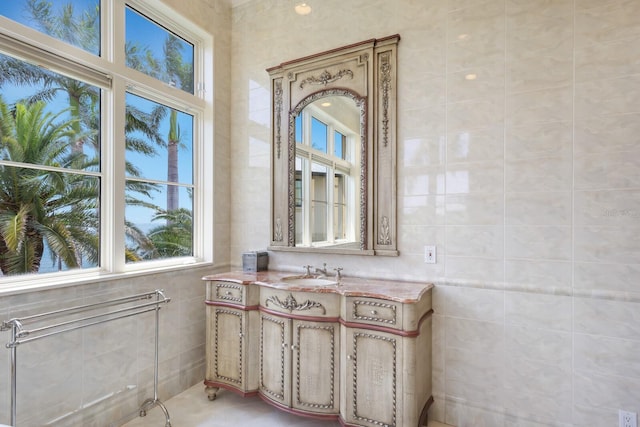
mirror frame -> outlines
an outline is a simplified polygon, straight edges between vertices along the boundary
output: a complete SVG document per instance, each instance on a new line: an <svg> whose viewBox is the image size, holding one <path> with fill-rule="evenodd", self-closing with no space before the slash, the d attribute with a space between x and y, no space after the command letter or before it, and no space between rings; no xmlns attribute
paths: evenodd
<svg viewBox="0 0 640 427"><path fill-rule="evenodd" d="M396 205L396 130L397 46L400 39L399 34L383 38L368 40L286 62L267 69L271 80L271 217L270 250L343 254L397 256ZM295 247L295 119L305 106L318 99L332 95L342 95L352 98L360 108L361 147L360 242L359 248L346 248L338 246L316 247Z"/></svg>

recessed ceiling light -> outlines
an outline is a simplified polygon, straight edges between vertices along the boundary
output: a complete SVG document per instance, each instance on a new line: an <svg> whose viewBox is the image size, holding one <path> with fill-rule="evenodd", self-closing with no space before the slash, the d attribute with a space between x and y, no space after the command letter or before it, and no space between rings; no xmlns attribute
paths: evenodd
<svg viewBox="0 0 640 427"><path fill-rule="evenodd" d="M300 15L307 15L311 13L311 7L308 3L304 2L301 2L296 4L294 10L295 8L296 13Z"/></svg>
<svg viewBox="0 0 640 427"><path fill-rule="evenodd" d="M465 79L468 80L475 80L477 77L477 75L472 73L465 75Z"/></svg>

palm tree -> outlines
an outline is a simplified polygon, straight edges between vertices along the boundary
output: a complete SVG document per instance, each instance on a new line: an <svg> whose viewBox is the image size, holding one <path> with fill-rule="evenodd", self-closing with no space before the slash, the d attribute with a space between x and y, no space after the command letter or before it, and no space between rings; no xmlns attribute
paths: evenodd
<svg viewBox="0 0 640 427"><path fill-rule="evenodd" d="M150 254L149 258L165 258L172 257L189 256L193 254L192 243L192 213L189 209L180 208L170 211L165 211L159 210L152 220L164 220L165 224L154 228L148 232L148 236L153 243L156 253Z"/></svg>
<svg viewBox="0 0 640 427"><path fill-rule="evenodd" d="M49 249L54 262L59 261L69 268L81 267L84 259L92 263L97 263L98 255L97 237L99 228L97 214L99 187L98 180L63 170L71 165L83 162L83 155L68 151L69 143L84 136L76 133L74 119L64 119L65 111L55 114L45 111L45 103L39 102L30 105L18 104L12 113L0 95L0 159L11 164L0 165L0 270L4 275L39 272L45 247ZM34 166L51 167L51 170L44 170ZM14 164L33 165L21 167Z"/></svg>
<svg viewBox="0 0 640 427"><path fill-rule="evenodd" d="M81 115L99 100L99 89L88 84L46 70L40 67L26 63L17 59L2 55L0 59L0 86L7 82L22 86L33 86L41 88L22 101L29 103L40 101L52 101L58 94L63 93L67 94L71 115L74 119L73 126L77 134L81 134L82 126ZM93 53L99 53L100 41L99 35L100 13L99 7L76 14L72 2L63 6L58 13L54 12L52 2L44 0L26 0L26 13L33 18L34 26L44 33ZM83 147L86 141L83 137L75 141L73 148L75 152L83 152ZM97 137L97 133L90 133L87 137ZM99 144L94 139L93 143L96 148Z"/></svg>
<svg viewBox="0 0 640 427"><path fill-rule="evenodd" d="M175 85L178 84L181 89L189 92L193 92L193 63L184 63L181 51L181 43L177 37L170 34L166 38L164 46L165 66L167 76L170 82ZM178 149L180 141L180 130L177 120L177 111L171 108L170 117L170 126L167 144L168 151L167 168L168 166L167 179L170 182L177 182L179 177L178 174ZM179 208L179 187L170 185L167 190L167 211L172 211Z"/></svg>

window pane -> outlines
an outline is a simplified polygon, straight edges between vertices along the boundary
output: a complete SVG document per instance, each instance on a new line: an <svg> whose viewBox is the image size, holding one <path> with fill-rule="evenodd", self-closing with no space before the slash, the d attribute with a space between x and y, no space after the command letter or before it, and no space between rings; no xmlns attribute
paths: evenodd
<svg viewBox="0 0 640 427"><path fill-rule="evenodd" d="M336 173L334 179L334 215L333 219L334 235L334 239L338 240L346 238L346 233L345 226L347 219L346 190L346 177L340 173Z"/></svg>
<svg viewBox="0 0 640 427"><path fill-rule="evenodd" d="M128 263L141 261L193 255L193 224L192 217L193 207L192 192L189 188L163 185L151 185L149 194L137 194L135 199L128 197L125 213L126 229L126 259ZM168 191L172 187L178 189L179 207L175 209L167 209ZM127 185L128 189L137 184L128 180Z"/></svg>
<svg viewBox="0 0 640 427"><path fill-rule="evenodd" d="M14 161L43 165L95 171L99 171L100 135L100 89L96 87L53 72L7 55L0 54L0 97L9 110L15 110L15 132L19 142L24 145L37 146L44 150L46 144L47 152L25 151L20 158L15 158L17 151L12 154Z"/></svg>
<svg viewBox="0 0 640 427"><path fill-rule="evenodd" d="M303 235L305 227L304 218L305 207L304 200L305 195L304 192L304 181L306 181L303 173L304 169L308 169L306 159L296 156L295 161L295 241L296 245L302 245L304 242L304 237Z"/></svg>
<svg viewBox="0 0 640 427"><path fill-rule="evenodd" d="M0 4L0 14L8 18L93 54L100 55L100 0L2 0Z"/></svg>
<svg viewBox="0 0 640 427"><path fill-rule="evenodd" d="M2 190L0 198L0 275L4 276L31 273L43 273L82 268L97 267L99 258L99 207L100 178L62 172L45 171L37 169L0 165L0 186ZM3 146L3 159L6 159L7 150Z"/></svg>
<svg viewBox="0 0 640 427"><path fill-rule="evenodd" d="M190 185L193 181L193 159L192 155L193 141L193 116L138 96L128 93L126 97L127 126L126 133L126 144L127 176L161 181L178 182Z"/></svg>
<svg viewBox="0 0 640 427"><path fill-rule="evenodd" d="M311 146L315 149L327 153L328 128L326 124L320 121L315 118L312 118L311 133L312 131L311 140Z"/></svg>
<svg viewBox="0 0 640 427"><path fill-rule="evenodd" d="M327 241L327 223L328 207L327 176L328 170L326 166L314 163L312 165L311 194L311 218L310 223L312 228L311 232L312 242L318 242Z"/></svg>
<svg viewBox="0 0 640 427"><path fill-rule="evenodd" d="M0 122L4 128L0 148L0 268L2 275L52 272L80 268L97 267L99 259L99 212L100 178L83 173L100 171L100 90L93 86L68 78L6 55L0 55ZM67 173L64 169L76 172Z"/></svg>
<svg viewBox="0 0 640 427"><path fill-rule="evenodd" d="M339 158L344 159L345 159L346 137L346 136L341 133L335 130L334 135L334 155Z"/></svg>
<svg viewBox="0 0 640 427"><path fill-rule="evenodd" d="M126 261L130 262L192 255L192 217L193 207L192 194L193 170L192 143L193 116L131 94L127 94L126 165L128 179L126 183ZM172 185L168 183L179 183L182 185Z"/></svg>
<svg viewBox="0 0 640 427"><path fill-rule="evenodd" d="M295 139L296 143L300 144L303 143L303 125L302 114L298 114L300 115L296 116L295 123Z"/></svg>
<svg viewBox="0 0 640 427"><path fill-rule="evenodd" d="M193 68L194 46L131 8L126 7L126 45L125 50L127 66L167 83L189 93L194 94L194 73Z"/></svg>

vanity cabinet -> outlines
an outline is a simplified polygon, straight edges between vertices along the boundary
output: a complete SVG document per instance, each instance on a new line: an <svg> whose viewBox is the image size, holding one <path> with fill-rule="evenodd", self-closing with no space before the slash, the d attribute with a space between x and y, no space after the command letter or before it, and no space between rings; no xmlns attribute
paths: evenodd
<svg viewBox="0 0 640 427"><path fill-rule="evenodd" d="M344 368L343 399L341 403L341 418L346 426L424 426L427 421L427 410L431 401L431 335L430 300L413 305L400 304L379 299L365 298L347 298L345 318L350 319L343 327Z"/></svg>
<svg viewBox="0 0 640 427"><path fill-rule="evenodd" d="M261 326L260 355L260 391L263 397L293 410L317 414L339 414L339 346L340 326L338 322L317 322L285 318L276 315L262 313L260 322Z"/></svg>
<svg viewBox="0 0 640 427"><path fill-rule="evenodd" d="M428 409L431 403L431 285L345 280L337 286L311 287L285 285L277 273L240 274L229 273L228 277L218 275L207 278L207 356L206 390L212 400L220 386L244 395L257 394L265 401L288 412L323 419L339 420L343 426L366 426L413 427L426 425Z"/></svg>
<svg viewBox="0 0 640 427"><path fill-rule="evenodd" d="M256 394L258 389L256 364L257 358L253 349L258 339L257 323L258 313L258 288L254 286L248 286L222 281L212 281L207 283L206 296L206 316L207 320L206 353L206 369L205 384L209 400L215 400L219 388L227 388L245 395Z"/></svg>
<svg viewBox="0 0 640 427"><path fill-rule="evenodd" d="M397 404L399 400L398 391L402 389L398 381L398 373L402 371L402 341L401 337L386 333L372 331L365 329L345 328L344 334L345 338L345 402L343 406L342 417L347 423L354 425L379 426L383 425L390 426L403 425L397 423L398 411Z"/></svg>
<svg viewBox="0 0 640 427"><path fill-rule="evenodd" d="M338 318L340 303L339 296L334 294L320 294L264 289L260 298L260 352L259 387L261 396L293 412L299 411L321 417L325 414L334 414L333 419L339 413L340 329Z"/></svg>

